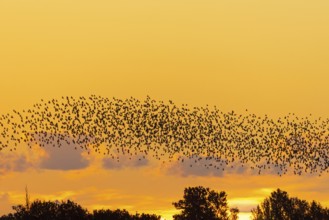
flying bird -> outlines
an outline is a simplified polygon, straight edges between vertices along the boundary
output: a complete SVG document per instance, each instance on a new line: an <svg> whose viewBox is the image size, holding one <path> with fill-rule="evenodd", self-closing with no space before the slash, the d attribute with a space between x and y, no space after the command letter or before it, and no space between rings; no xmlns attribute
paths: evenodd
<svg viewBox="0 0 329 220"><path fill-rule="evenodd" d="M180 155L179 160L183 163L197 163L201 160L207 161L205 167L218 170L229 165L233 167L238 162L243 165L247 163L252 170L256 169L260 175L262 170L269 169L278 170L278 176L287 173L288 169L292 169L297 176L306 173L321 173L328 170L329 162L329 119L319 118L313 121L307 117L303 118L290 113L282 118L272 119L267 116L258 116L247 111L243 114L239 114L233 111L225 113L221 111L216 107L195 107L191 108L187 105L177 106L171 100L167 103L155 100L148 97L143 101L132 97L127 99L108 98L92 95L88 97L62 97L61 99L43 100L36 104L32 108L0 115L0 151L7 148L11 151L19 150L20 143L24 143L30 148L35 144L42 146L50 145L54 147L60 147L64 144L78 146L88 151L92 148L97 152L108 154L115 159L118 154L127 154L131 157L141 154L153 156L157 160L168 161ZM101 151L100 145L106 146L106 152Z"/></svg>

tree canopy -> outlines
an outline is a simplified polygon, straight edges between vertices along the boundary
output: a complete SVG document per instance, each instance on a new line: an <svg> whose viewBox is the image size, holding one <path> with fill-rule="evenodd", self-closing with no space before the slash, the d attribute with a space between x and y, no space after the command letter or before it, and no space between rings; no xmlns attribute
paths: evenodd
<svg viewBox="0 0 329 220"><path fill-rule="evenodd" d="M13 206L14 213L11 213L7 215L0 217L0 220L160 220L160 216L153 214L141 214L137 213L133 215L128 212L129 211L119 209L115 210L103 210L105 209L98 210L94 210L93 213L90 213L79 205L70 200L59 202L48 201L44 201L36 200L31 203L30 206L22 205Z"/></svg>
<svg viewBox="0 0 329 220"><path fill-rule="evenodd" d="M185 188L184 192L183 199L173 203L176 209L181 210L181 213L173 216L174 220L202 220L200 219L209 220L227 220L229 215L228 214L229 209L227 202L227 194L223 191L219 192L200 186L196 187L191 187ZM238 212L237 208L234 210Z"/></svg>
<svg viewBox="0 0 329 220"><path fill-rule="evenodd" d="M265 198L263 202L254 209L252 211L252 219L255 220L322 220L329 219L329 211L327 208L323 208L320 204L314 201L310 203L304 200L302 200L296 197L289 197L288 193L279 189L275 191L267 198Z"/></svg>
<svg viewBox="0 0 329 220"><path fill-rule="evenodd" d="M0 220L92 220L160 220L161 216L154 214L137 213L133 214L124 209L118 209L114 210L106 209L94 210L90 212L76 203L70 200L64 201L46 201L36 200L32 202L29 201L28 193L26 191L26 204L13 206L13 212L7 215L0 216ZM183 199L173 203L174 207L181 212L173 216L174 220L238 220L239 209L235 207L229 208L227 200L227 195L225 191L218 192L201 186L195 187L187 187L184 191ZM265 198L257 207L251 210L252 220L325 220L329 219L329 209L323 206L319 203L315 201L310 202L294 197L290 197L287 192L280 189L277 189L271 193L269 197Z"/></svg>

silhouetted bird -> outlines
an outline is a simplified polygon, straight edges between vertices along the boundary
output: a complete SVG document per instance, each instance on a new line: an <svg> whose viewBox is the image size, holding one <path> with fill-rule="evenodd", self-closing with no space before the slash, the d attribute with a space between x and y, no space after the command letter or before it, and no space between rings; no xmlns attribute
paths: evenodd
<svg viewBox="0 0 329 220"><path fill-rule="evenodd" d="M63 144L79 146L88 151L92 148L99 153L108 154L119 161L118 154L129 154L130 158L142 154L144 159L149 154L158 160L170 160L179 156L179 160L183 163L201 163L208 168L216 170L223 169L230 165L231 169L241 162L242 167L247 163L252 170L257 169L258 173L266 169L278 170L278 175L285 174L289 168L293 168L294 173L300 175L304 172L309 173L321 173L328 170L329 162L329 119L318 118L314 120L298 117L290 113L282 118L276 120L268 118L268 116L260 117L253 114L240 115L233 111L226 113L221 112L215 107L198 107L190 108L186 105L176 106L170 99L169 103L153 100L148 96L144 101L133 98L123 100L115 98L111 99L93 95L89 97L65 97L48 101L42 100L31 108L20 112L13 109L13 113L0 115L0 151L7 148L13 151L18 150L21 143L26 143L30 147L35 144L42 146L49 145L60 148ZM104 153L99 146L105 145L107 149Z"/></svg>

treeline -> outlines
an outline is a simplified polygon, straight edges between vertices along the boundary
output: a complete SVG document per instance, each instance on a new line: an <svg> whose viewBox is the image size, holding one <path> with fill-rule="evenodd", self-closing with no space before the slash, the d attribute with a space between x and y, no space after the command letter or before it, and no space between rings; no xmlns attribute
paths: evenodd
<svg viewBox="0 0 329 220"><path fill-rule="evenodd" d="M0 217L0 220L160 220L161 216L154 214L149 214L141 213L131 214L127 211L123 209L112 210L106 209L96 210L89 212L78 204L70 200L58 202L36 200L30 204L29 200L26 198L26 205L21 205L13 206L14 212ZM219 192L200 186L196 187L189 187L184 189L183 199L173 203L174 207L181 212L173 216L174 220L238 220L239 209L235 207L228 208L227 195L224 191ZM310 202L294 197L290 197L287 192L278 189L271 193L269 197L265 198L257 207L251 210L252 216L252 220L329 220L329 209L314 201Z"/></svg>
<svg viewBox="0 0 329 220"><path fill-rule="evenodd" d="M288 193L279 189L275 191L267 198L265 198L263 202L254 209L252 211L252 219L255 220L329 220L329 209L324 207L319 203L313 200L312 202L308 202L305 200L300 199L296 197L289 197Z"/></svg>
<svg viewBox="0 0 329 220"><path fill-rule="evenodd" d="M59 202L47 201L43 201L37 200L24 206L23 205L13 206L14 213L10 213L10 214L0 217L0 220L160 220L162 217L154 214L146 214L142 213L130 214L128 211L119 209L115 210L104 209L100 210L94 210L91 214L85 209L78 204L70 200Z"/></svg>

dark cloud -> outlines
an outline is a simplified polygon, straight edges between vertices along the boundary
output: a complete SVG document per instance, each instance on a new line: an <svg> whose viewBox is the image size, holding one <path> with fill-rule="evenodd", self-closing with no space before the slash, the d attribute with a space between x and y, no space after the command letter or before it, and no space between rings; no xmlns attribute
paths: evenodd
<svg viewBox="0 0 329 220"><path fill-rule="evenodd" d="M181 157L180 159L172 162L166 172L170 175L175 175L184 177L193 176L210 176L221 177L227 174L237 174L260 175L274 175L283 174L281 169L273 164L266 164L267 169L260 169L251 165L247 163L242 163L238 161L226 163L224 160L219 161L214 159L208 159L205 157L197 157L193 158ZM266 165L264 162L259 162L260 166Z"/></svg>
<svg viewBox="0 0 329 220"><path fill-rule="evenodd" d="M60 148L47 145L41 148L34 146L34 150L30 150L24 153L15 151L11 152L1 153L0 156L0 176L10 172L23 172L31 168L35 169L42 168L40 169L61 170L70 170L83 169L89 165L89 161L81 155L83 151L78 147L74 145L70 145L62 143L62 145Z"/></svg>
<svg viewBox="0 0 329 220"><path fill-rule="evenodd" d="M45 152L45 156L40 160L39 168L43 169L56 170L76 170L86 168L89 164L89 160L82 156L82 152L86 149L80 149L79 143L78 145L73 138L67 137L65 139L61 139L59 136L53 135L48 133L47 136L54 140L52 143L48 142L43 139L41 134L35 137L39 144Z"/></svg>
<svg viewBox="0 0 329 220"><path fill-rule="evenodd" d="M5 153L7 154L0 154L0 175L3 175L9 172L22 172L28 169L29 168L34 167L34 164L29 160L28 159L27 155L21 154L9 153Z"/></svg>
<svg viewBox="0 0 329 220"><path fill-rule="evenodd" d="M75 149L75 146L67 145L62 145L60 148L56 147L49 146L45 146L44 148L46 152L46 157L42 159L41 163L40 164L40 168L44 169L55 170L74 170L86 168L89 164L88 160L82 156L82 150L78 149L79 148Z"/></svg>
<svg viewBox="0 0 329 220"><path fill-rule="evenodd" d="M149 160L147 158L139 157L135 156L137 157L122 156L122 154L120 157L110 158L104 158L103 161L103 167L106 169L115 169L117 170L125 168L137 168L146 166L149 164Z"/></svg>
<svg viewBox="0 0 329 220"><path fill-rule="evenodd" d="M171 175L178 175L183 177L192 176L223 176L224 174L224 170L228 168L227 167L226 164L221 166L217 165L217 166L212 164L211 159L210 161L205 159L205 158L200 159L196 159L183 157L181 159L176 161L172 162L171 166L168 168L167 173Z"/></svg>

